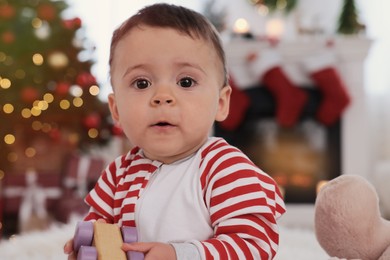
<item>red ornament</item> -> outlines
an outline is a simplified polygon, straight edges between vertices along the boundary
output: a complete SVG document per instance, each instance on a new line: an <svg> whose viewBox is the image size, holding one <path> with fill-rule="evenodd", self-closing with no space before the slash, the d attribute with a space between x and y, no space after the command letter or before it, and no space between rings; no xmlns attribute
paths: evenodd
<svg viewBox="0 0 390 260"><path fill-rule="evenodd" d="M55 90L56 94L63 96L67 94L68 94L70 86L70 84L66 82L59 82L56 86Z"/></svg>
<svg viewBox="0 0 390 260"><path fill-rule="evenodd" d="M9 31L5 31L1 36L2 41L6 44L10 44L14 42L15 40L15 34L13 32Z"/></svg>
<svg viewBox="0 0 390 260"><path fill-rule="evenodd" d="M53 128L49 133L50 138L55 142L58 143L61 139L61 133L59 129L57 128Z"/></svg>
<svg viewBox="0 0 390 260"><path fill-rule="evenodd" d="M82 22L80 18L73 18L75 19L71 19L63 20L63 27L66 29L73 30L81 28Z"/></svg>
<svg viewBox="0 0 390 260"><path fill-rule="evenodd" d="M76 79L76 83L82 87L88 87L92 85L96 84L96 78L91 74L87 72L83 72L79 74Z"/></svg>
<svg viewBox="0 0 390 260"><path fill-rule="evenodd" d="M39 18L43 20L50 21L54 20L56 17L56 11L52 4L41 4L37 9L37 14Z"/></svg>
<svg viewBox="0 0 390 260"><path fill-rule="evenodd" d="M98 128L100 126L101 122L101 118L99 114L97 113L93 113L91 114L90 114L85 117L83 122L84 124L88 129L93 128Z"/></svg>
<svg viewBox="0 0 390 260"><path fill-rule="evenodd" d="M0 8L0 18L9 19L15 16L15 11L14 7L8 4L4 4L6 5L1 5Z"/></svg>
<svg viewBox="0 0 390 260"><path fill-rule="evenodd" d="M37 89L33 87L29 86L24 88L23 88L21 92L21 98L24 102L28 103L32 103L33 102L39 98L39 94Z"/></svg>

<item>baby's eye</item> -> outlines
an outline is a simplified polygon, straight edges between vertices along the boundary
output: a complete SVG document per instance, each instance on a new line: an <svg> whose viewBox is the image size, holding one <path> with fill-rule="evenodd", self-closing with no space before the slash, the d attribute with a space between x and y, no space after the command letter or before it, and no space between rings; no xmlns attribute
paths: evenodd
<svg viewBox="0 0 390 260"><path fill-rule="evenodd" d="M194 86L196 83L196 81L189 77L185 77L181 79L180 79L177 84L182 87L184 88L188 88Z"/></svg>
<svg viewBox="0 0 390 260"><path fill-rule="evenodd" d="M132 85L136 88L139 89L144 89L148 88L151 84L148 80L144 79L136 79L138 80L134 81Z"/></svg>

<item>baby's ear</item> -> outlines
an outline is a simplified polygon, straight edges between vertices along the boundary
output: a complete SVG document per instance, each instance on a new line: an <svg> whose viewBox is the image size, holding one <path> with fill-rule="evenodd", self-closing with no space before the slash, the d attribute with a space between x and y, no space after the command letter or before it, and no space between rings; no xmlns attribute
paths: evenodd
<svg viewBox="0 0 390 260"><path fill-rule="evenodd" d="M111 114L111 115L113 119L116 123L119 123L119 114L116 102L114 93L110 93L108 97L108 103Z"/></svg>
<svg viewBox="0 0 390 260"><path fill-rule="evenodd" d="M225 120L229 114L230 98L232 90L230 86L229 85L225 85L220 91L218 109L215 120L219 122Z"/></svg>
<svg viewBox="0 0 390 260"><path fill-rule="evenodd" d="M220 126L226 130L231 131L235 130L242 124L248 109L250 106L250 99L248 95L236 85L235 81L231 77L229 81L231 90L230 99L230 108L227 116L224 121L220 122Z"/></svg>

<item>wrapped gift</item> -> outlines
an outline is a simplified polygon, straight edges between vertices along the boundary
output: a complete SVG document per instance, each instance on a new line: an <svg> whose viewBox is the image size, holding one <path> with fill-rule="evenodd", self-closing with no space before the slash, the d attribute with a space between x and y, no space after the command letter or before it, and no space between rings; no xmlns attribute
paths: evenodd
<svg viewBox="0 0 390 260"><path fill-rule="evenodd" d="M61 196L60 180L58 174L38 174L34 169L30 169L24 174L7 174L4 180L3 196L4 208L3 208L5 215L18 215L19 232L25 232L38 229L43 229L47 227L51 218L51 212L54 210L56 203Z"/></svg>
<svg viewBox="0 0 390 260"><path fill-rule="evenodd" d="M73 154L68 160L65 168L63 180L63 195L59 201L56 218L61 221L66 223L70 220L72 215L83 215L87 213L88 209L87 205L84 202L84 198L90 189L94 186L102 171L105 165L105 161L101 158L97 157L93 157L86 155L81 155Z"/></svg>
<svg viewBox="0 0 390 260"><path fill-rule="evenodd" d="M70 189L77 190L79 196L84 198L88 191L93 187L100 176L103 169L105 165L105 161L101 158L97 157L93 157L88 155L77 155L75 154L70 157L65 168L65 172L63 185L66 189Z"/></svg>
<svg viewBox="0 0 390 260"><path fill-rule="evenodd" d="M45 195L45 204L46 208L49 212L55 207L57 202L61 195L61 178L60 174L56 173L48 172L41 172L37 173L32 169L24 173L16 173L10 172L5 174L3 181L2 191L3 203L3 214L15 214L19 213L19 212L23 198L26 194L28 187L29 183L33 182L40 187L44 191Z"/></svg>

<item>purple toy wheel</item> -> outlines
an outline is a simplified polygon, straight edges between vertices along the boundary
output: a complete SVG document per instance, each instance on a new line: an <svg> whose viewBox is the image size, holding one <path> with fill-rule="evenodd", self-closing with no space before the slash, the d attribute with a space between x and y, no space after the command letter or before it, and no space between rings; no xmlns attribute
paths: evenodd
<svg viewBox="0 0 390 260"><path fill-rule="evenodd" d="M77 260L97 260L98 255L97 252L96 248L92 246L81 246L78 253L77 258Z"/></svg>
<svg viewBox="0 0 390 260"><path fill-rule="evenodd" d="M127 251L126 256L127 254L127 260L144 260L144 254L141 252L131 251Z"/></svg>
<svg viewBox="0 0 390 260"><path fill-rule="evenodd" d="M137 242L138 240L137 231L135 227L131 227L123 226L121 229L123 241L126 243L128 243Z"/></svg>
<svg viewBox="0 0 390 260"><path fill-rule="evenodd" d="M81 246L90 246L92 243L94 230L93 227L93 223L88 221L81 221L77 224L73 242L73 247L76 253L77 252L79 251Z"/></svg>
<svg viewBox="0 0 390 260"><path fill-rule="evenodd" d="M136 228L134 227L122 227L121 229L123 240L126 243L131 243L136 242L138 241L138 237ZM127 251L126 255L128 260L143 260L144 258L144 254L140 252L132 251Z"/></svg>

